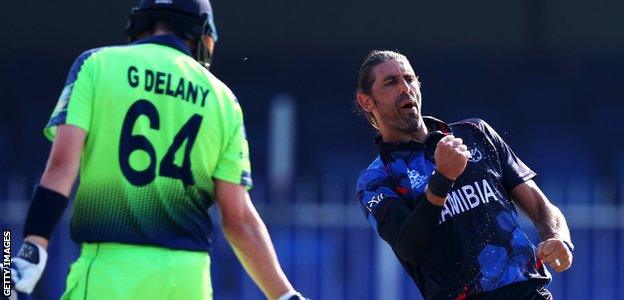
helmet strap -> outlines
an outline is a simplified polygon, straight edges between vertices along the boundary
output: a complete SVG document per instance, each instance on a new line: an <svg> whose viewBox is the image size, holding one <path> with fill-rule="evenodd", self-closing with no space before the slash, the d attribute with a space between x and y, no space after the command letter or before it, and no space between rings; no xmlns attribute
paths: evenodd
<svg viewBox="0 0 624 300"><path fill-rule="evenodd" d="M205 46L203 40L203 35L202 38L198 39L196 44L195 51L196 49L195 59L207 69L209 69L210 66L212 61L212 54L210 50Z"/></svg>

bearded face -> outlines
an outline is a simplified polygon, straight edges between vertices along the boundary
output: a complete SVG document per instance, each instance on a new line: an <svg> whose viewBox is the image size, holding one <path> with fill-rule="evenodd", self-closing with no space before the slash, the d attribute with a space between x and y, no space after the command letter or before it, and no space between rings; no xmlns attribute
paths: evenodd
<svg viewBox="0 0 624 300"><path fill-rule="evenodd" d="M411 133L419 130L422 123L421 122L420 108L421 103L420 94L412 95L406 94L402 94L397 97L392 105L388 105L380 100L373 98L373 100L376 104L378 108L379 116L375 118L380 121L378 122L387 124L394 129L406 133Z"/></svg>
<svg viewBox="0 0 624 300"><path fill-rule="evenodd" d="M422 125L420 84L409 62L405 59L391 59L376 66L373 71L374 76L374 80L371 91L371 95L374 105L372 112L378 124L389 129L399 131L405 133L412 133L419 130Z"/></svg>

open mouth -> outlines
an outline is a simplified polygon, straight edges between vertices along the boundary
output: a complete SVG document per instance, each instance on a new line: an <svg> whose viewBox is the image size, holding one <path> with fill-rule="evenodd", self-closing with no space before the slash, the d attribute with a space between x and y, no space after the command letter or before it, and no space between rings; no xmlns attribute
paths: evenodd
<svg viewBox="0 0 624 300"><path fill-rule="evenodd" d="M411 109L415 107L415 103L410 101L411 102L407 102L401 106L401 109Z"/></svg>

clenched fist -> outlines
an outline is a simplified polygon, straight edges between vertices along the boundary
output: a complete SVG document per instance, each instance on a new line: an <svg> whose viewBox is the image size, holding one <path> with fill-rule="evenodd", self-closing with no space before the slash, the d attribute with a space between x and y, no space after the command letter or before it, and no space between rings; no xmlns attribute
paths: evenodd
<svg viewBox="0 0 624 300"><path fill-rule="evenodd" d="M461 138L456 138L452 135L447 135L438 142L436 148L434 156L437 171L452 180L455 180L464 170L467 164L468 158L470 157L470 153Z"/></svg>
<svg viewBox="0 0 624 300"><path fill-rule="evenodd" d="M567 270L571 265L573 260L573 256L571 251L565 244L562 239L554 238L550 238L540 243L537 248L537 258L542 260L547 263L557 272L561 272Z"/></svg>

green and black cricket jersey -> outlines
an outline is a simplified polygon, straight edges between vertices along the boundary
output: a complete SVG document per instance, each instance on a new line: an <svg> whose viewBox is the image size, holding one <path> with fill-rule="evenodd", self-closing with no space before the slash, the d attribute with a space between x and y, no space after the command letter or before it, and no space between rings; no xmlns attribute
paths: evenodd
<svg viewBox="0 0 624 300"><path fill-rule="evenodd" d="M57 125L66 124L76 126L86 131L87 135L80 163L80 184L76 194L71 224L72 238L78 242L111 242L152 245L176 249L203 251L209 250L212 225L207 211L213 202L214 178L251 187L250 165L241 107L230 89L193 58L184 42L172 35L163 35L140 40L130 45L105 47L87 51L78 57L71 68L64 88L45 131L47 138L54 139Z"/></svg>

